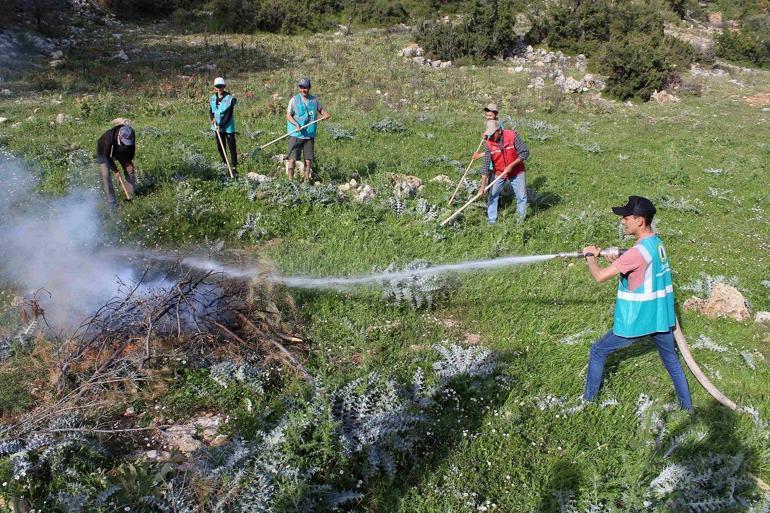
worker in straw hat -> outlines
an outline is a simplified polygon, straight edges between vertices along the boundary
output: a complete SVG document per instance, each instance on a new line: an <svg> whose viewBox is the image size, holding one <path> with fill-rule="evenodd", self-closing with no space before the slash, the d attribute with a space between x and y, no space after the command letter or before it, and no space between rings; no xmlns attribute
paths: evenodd
<svg viewBox="0 0 770 513"><path fill-rule="evenodd" d="M525 162L529 156L529 148L519 135L514 130L505 130L497 119L488 119L483 136L486 141L482 171L481 192L494 179L501 178L492 187L488 196L487 211L488 224L496 224L500 197L506 186L510 186L516 198L517 222L523 221L527 212L527 191L525 177ZM496 111L490 109L486 112L489 117L496 116Z"/></svg>
<svg viewBox="0 0 770 513"><path fill-rule="evenodd" d="M612 254L603 255L610 265L601 269L595 256L601 254L601 248L589 245L583 249L591 276L600 283L619 274L613 328L591 347L583 398L589 400L595 399L601 385L605 361L610 354L635 342L646 336L650 336L655 344L662 362L673 382L675 391L682 409L691 410L692 403L687 381L677 357L673 332L676 324L671 270L664 243L651 227L656 210L650 199L638 196L630 196L626 205L612 208L613 213L619 215L626 234L635 236L636 244L617 258Z"/></svg>
<svg viewBox="0 0 770 513"><path fill-rule="evenodd" d="M312 124L300 130L300 128L316 121L330 118L330 114L324 108L317 97L310 94L311 82L309 78L301 78L297 85L299 92L290 99L286 110L287 128L287 134L290 134L288 145L287 175L289 180L293 180L296 161L304 156L304 181L310 181L312 174L311 168L314 157L314 143L318 124Z"/></svg>
<svg viewBox="0 0 770 513"><path fill-rule="evenodd" d="M96 161L99 165L102 177L104 190L111 208L117 208L118 204L113 185L111 173L115 173L125 193L127 201L133 198L136 181L133 161L135 154L135 132L129 124L120 124L104 132L97 142ZM115 160L120 163L125 175L125 180L120 176Z"/></svg>
<svg viewBox="0 0 770 513"><path fill-rule="evenodd" d="M229 147L230 158L229 162L233 175L237 174L237 163L236 136L234 111L237 101L235 97L226 89L226 83L223 77L217 77L214 81L213 93L210 98L210 111L211 129L214 133L216 143L222 162L228 164L226 153Z"/></svg>

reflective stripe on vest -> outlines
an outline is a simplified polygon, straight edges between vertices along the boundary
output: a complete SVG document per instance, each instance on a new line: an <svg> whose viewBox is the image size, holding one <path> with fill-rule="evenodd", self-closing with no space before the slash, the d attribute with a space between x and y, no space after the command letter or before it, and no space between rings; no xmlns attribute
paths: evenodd
<svg viewBox="0 0 770 513"><path fill-rule="evenodd" d="M301 95L297 94L294 98L294 112L293 117L299 126L303 126L315 120L318 112L318 104L315 96L309 95L307 105L303 101ZM300 139L310 139L315 138L317 125L314 124L299 131L296 130L297 127L287 120L287 134Z"/></svg>
<svg viewBox="0 0 770 513"><path fill-rule="evenodd" d="M629 338L668 331L675 325L674 298L670 267L664 244L656 234L641 241L634 246L642 255L646 263L644 279L643 283L633 290L628 289L628 276L621 276L618 286L614 317L613 331L616 335Z"/></svg>
<svg viewBox="0 0 770 513"><path fill-rule="evenodd" d="M229 109L232 103L233 97L229 94L225 96L220 100L219 105L217 105L218 94L213 94L210 99L210 108L214 115L214 118L216 125L220 125L220 130L226 133L235 133L235 129L234 112L226 126L221 126L220 124L223 113ZM210 130L214 131L216 130L216 126L212 125Z"/></svg>
<svg viewBox="0 0 770 513"><path fill-rule="evenodd" d="M508 165L515 161L519 157L515 147L515 141L517 134L512 130L503 130L502 144L498 144L497 142L490 140L487 141L487 146L489 150L492 163L493 170L496 176L499 176ZM515 166L509 177L513 177L525 171L525 166L523 161Z"/></svg>

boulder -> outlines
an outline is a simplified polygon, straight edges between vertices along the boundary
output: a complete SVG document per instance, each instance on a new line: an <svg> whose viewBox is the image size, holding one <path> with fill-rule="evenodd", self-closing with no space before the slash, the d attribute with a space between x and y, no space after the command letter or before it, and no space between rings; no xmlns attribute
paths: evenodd
<svg viewBox="0 0 770 513"><path fill-rule="evenodd" d="M9 118L4 117L0 117L0 124L2 124L8 121Z"/></svg>
<svg viewBox="0 0 770 513"><path fill-rule="evenodd" d="M423 49L416 43L411 43L399 51L399 56L410 58L416 57L425 55Z"/></svg>
<svg viewBox="0 0 770 513"><path fill-rule="evenodd" d="M538 89L542 89L545 87L545 83L543 78L541 77L536 77L529 83L528 88Z"/></svg>
<svg viewBox="0 0 770 513"><path fill-rule="evenodd" d="M563 92L571 93L578 92L582 90L582 83L569 75L564 81L561 87Z"/></svg>
<svg viewBox="0 0 770 513"><path fill-rule="evenodd" d="M412 60L419 65L423 65L426 64L426 60L424 57L420 56L417 56L412 58Z"/></svg>
<svg viewBox="0 0 770 513"><path fill-rule="evenodd" d="M680 102L680 99L674 95L668 93L664 90L658 91L657 90L651 95L650 99L660 104L675 103Z"/></svg>
<svg viewBox="0 0 770 513"><path fill-rule="evenodd" d="M374 189L370 185L366 184L359 189L355 198L359 202L368 202L376 196Z"/></svg>
<svg viewBox="0 0 770 513"><path fill-rule="evenodd" d="M56 50L50 54L50 57L54 60L61 60L63 57L63 52L60 50Z"/></svg>
<svg viewBox="0 0 770 513"><path fill-rule="evenodd" d="M7 96L11 96L12 94L11 90L6 88L7 89L2 89L2 91L0 91L0 95Z"/></svg>
<svg viewBox="0 0 770 513"><path fill-rule="evenodd" d="M128 118L120 117L118 117L111 120L111 124L112 126L123 125L129 125L133 122Z"/></svg>
<svg viewBox="0 0 770 513"><path fill-rule="evenodd" d="M60 66L64 63L64 60L60 59L54 59L56 60L51 60L49 63L49 67L54 68L56 68Z"/></svg>
<svg viewBox="0 0 770 513"><path fill-rule="evenodd" d="M190 421L184 424L176 424L161 432L161 440L167 445L184 454L188 454L200 449L205 445L212 446L217 446L222 444L227 440L226 436L219 434L219 426L223 423L224 419L221 415L213 414L205 414L190 420Z"/></svg>
<svg viewBox="0 0 770 513"><path fill-rule="evenodd" d="M711 318L729 317L739 321L744 321L750 318L750 313L746 302L742 294L736 288L724 283L717 283L711 290L709 297L705 300L700 298L694 297L687 299L683 305L683 309L688 310L694 310L701 314Z"/></svg>
<svg viewBox="0 0 770 513"><path fill-rule="evenodd" d="M452 62L450 61L442 61L439 67L442 68L447 68L452 67Z"/></svg>
<svg viewBox="0 0 770 513"><path fill-rule="evenodd" d="M268 176L253 172L247 172L247 179L256 183L256 184L260 184L269 182L273 180L273 177Z"/></svg>
<svg viewBox="0 0 770 513"><path fill-rule="evenodd" d="M129 58L125 51L121 49L117 54L115 54L113 58L117 60L120 60L125 62L129 60Z"/></svg>
<svg viewBox="0 0 770 513"><path fill-rule="evenodd" d="M713 26L717 28L721 28L723 24L722 12L711 12L713 13L709 13L709 23Z"/></svg>
<svg viewBox="0 0 770 513"><path fill-rule="evenodd" d="M60 125L65 123L68 119L69 118L66 114L62 113L58 113L55 119L56 123Z"/></svg>
<svg viewBox="0 0 770 513"><path fill-rule="evenodd" d="M447 175L438 175L434 177L430 180L432 182L439 183L451 186L453 183L452 179Z"/></svg>
<svg viewBox="0 0 770 513"><path fill-rule="evenodd" d="M391 174L391 180L394 190L394 195L397 197L402 197L409 198L415 196L417 192L422 186L422 180L418 177L410 175L398 174Z"/></svg>
<svg viewBox="0 0 770 513"><path fill-rule="evenodd" d="M770 312L766 311L758 311L760 312L756 312L755 316L754 321L759 324L770 324Z"/></svg>

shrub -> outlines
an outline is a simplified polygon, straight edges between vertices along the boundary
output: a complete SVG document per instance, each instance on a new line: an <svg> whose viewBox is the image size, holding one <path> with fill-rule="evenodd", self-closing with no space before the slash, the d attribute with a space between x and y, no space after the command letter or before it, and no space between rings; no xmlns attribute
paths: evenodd
<svg viewBox="0 0 770 513"><path fill-rule="evenodd" d="M292 33L303 30L321 30L332 26L332 19L327 15L339 13L344 6L344 2L332 0L311 0L300 3L289 3L278 0L215 0L213 4L213 17L214 27L223 31L236 32L251 32L255 30L262 30L272 32Z"/></svg>
<svg viewBox="0 0 770 513"><path fill-rule="evenodd" d="M381 25L392 25L408 21L410 17L410 13L403 3L397 1L393 2L386 0L375 0L370 2L355 2L361 5L356 6L356 17L364 23L369 24L375 23Z"/></svg>
<svg viewBox="0 0 770 513"><path fill-rule="evenodd" d="M445 60L456 60L462 58L469 58L483 60L506 55L512 51L516 38L511 29L515 23L513 12L505 1L491 0L486 2L476 1L471 12L458 23L444 23L424 22L416 35L417 42L425 49L429 56Z"/></svg>
<svg viewBox="0 0 770 513"><path fill-rule="evenodd" d="M608 75L607 84L607 91L620 99L624 100L635 96L647 100L655 90L659 90L663 88L665 82L668 66L661 46L655 42L655 36L651 36L640 33L635 33L626 37L622 37L612 40L605 46L604 53L601 58L601 63Z"/></svg>
<svg viewBox="0 0 770 513"><path fill-rule="evenodd" d="M717 40L716 50L717 56L744 65L751 65L761 67L766 67L770 66L770 37L766 36L763 37L756 33L744 30L735 32L728 30L724 30Z"/></svg>

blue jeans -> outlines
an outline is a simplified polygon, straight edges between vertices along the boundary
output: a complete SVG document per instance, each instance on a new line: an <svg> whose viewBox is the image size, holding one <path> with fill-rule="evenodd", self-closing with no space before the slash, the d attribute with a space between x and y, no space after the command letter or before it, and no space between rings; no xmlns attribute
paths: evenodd
<svg viewBox="0 0 770 513"><path fill-rule="evenodd" d="M490 191L488 198L487 215L489 221L493 222L497 221L499 200L502 192L506 184L510 183L516 198L516 208L520 220L526 218L527 202L527 192L525 178L525 171L516 176L505 180L501 180L494 184Z"/></svg>
<svg viewBox="0 0 770 513"><path fill-rule="evenodd" d="M590 350L588 369L583 397L586 401L594 399L598 393L601 384L605 362L608 356L617 350L628 346L642 338L626 338L615 335L611 329L598 341L593 344ZM674 386L681 408L687 410L692 410L692 403L687 381L678 359L672 331L655 333L650 335L655 343L660 357L673 382Z"/></svg>

